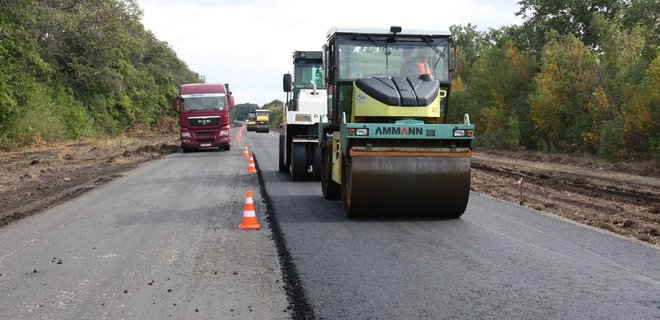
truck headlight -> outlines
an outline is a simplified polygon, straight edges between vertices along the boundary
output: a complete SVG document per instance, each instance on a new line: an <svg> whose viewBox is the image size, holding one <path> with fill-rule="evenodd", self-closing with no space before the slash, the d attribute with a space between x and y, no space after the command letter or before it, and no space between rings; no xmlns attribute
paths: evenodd
<svg viewBox="0 0 660 320"><path fill-rule="evenodd" d="M181 137L186 138L190 138L191 136L190 132L186 131L182 131L184 132L181 132Z"/></svg>
<svg viewBox="0 0 660 320"><path fill-rule="evenodd" d="M229 134L229 130L221 130L220 133L220 135L227 135Z"/></svg>

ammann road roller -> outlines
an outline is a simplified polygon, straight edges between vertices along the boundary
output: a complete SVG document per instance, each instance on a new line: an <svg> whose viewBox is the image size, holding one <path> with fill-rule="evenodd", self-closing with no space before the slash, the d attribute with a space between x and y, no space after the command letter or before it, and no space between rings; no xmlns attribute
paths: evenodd
<svg viewBox="0 0 660 320"><path fill-rule="evenodd" d="M334 27L329 30L324 48L325 81L328 92L328 121L319 126L319 145L322 157L321 176L323 196L328 199L341 199L345 216L352 217L370 215L418 215L445 218L458 218L464 213L468 201L470 188L470 165L475 128L466 113L462 123L446 124L449 95L451 87L450 58L451 34L447 31L405 30L400 27L385 29L355 29Z"/></svg>

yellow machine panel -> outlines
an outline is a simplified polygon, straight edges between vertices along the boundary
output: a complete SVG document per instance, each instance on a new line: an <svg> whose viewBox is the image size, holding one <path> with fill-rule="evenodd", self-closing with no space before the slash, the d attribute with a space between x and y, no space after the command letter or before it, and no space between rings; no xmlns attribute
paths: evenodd
<svg viewBox="0 0 660 320"><path fill-rule="evenodd" d="M332 151L333 149L332 155L333 159L332 160L332 180L338 183L341 183L341 168L342 150L340 142L340 132L333 132L333 142Z"/></svg>
<svg viewBox="0 0 660 320"><path fill-rule="evenodd" d="M355 117L369 116L378 117L409 117L432 118L436 118L441 116L441 99L446 96L446 91L441 89L435 100L427 106L423 107L412 107L408 106L404 107L389 106L373 98L360 89L354 84L353 87L353 108L350 121L353 122Z"/></svg>

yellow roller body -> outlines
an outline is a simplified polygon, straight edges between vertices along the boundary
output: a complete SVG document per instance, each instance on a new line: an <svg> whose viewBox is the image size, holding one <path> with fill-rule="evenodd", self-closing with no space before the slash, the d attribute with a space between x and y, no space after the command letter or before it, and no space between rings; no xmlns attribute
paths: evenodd
<svg viewBox="0 0 660 320"><path fill-rule="evenodd" d="M341 185L341 160L343 157L342 150L340 142L340 132L334 132L333 135L332 163L332 180Z"/></svg>
<svg viewBox="0 0 660 320"><path fill-rule="evenodd" d="M446 97L446 90L441 90L433 102L426 106L416 107L411 107L389 106L377 100L363 92L361 89L354 85L353 88L353 110L350 121L355 122L357 117L408 117L431 118L437 118L441 117L441 99Z"/></svg>
<svg viewBox="0 0 660 320"><path fill-rule="evenodd" d="M447 123L448 99L451 91L450 54L451 33L441 31L424 32L391 26L390 30L331 29L325 49L326 67L334 71L326 73L326 83L328 87L328 123L318 125L323 155L322 194L328 199L337 199L340 192L344 214L349 217L394 215L398 216L426 216L444 218L457 218L463 214L467 206L470 190L470 164L475 128L466 113L461 123ZM424 59L433 63L426 65Z"/></svg>

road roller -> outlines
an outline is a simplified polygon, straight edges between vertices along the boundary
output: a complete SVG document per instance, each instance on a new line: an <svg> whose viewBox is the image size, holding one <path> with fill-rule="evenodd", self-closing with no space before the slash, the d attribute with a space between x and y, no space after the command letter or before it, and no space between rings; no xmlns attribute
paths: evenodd
<svg viewBox="0 0 660 320"><path fill-rule="evenodd" d="M459 218L464 212L468 202L470 187L470 167L475 127L465 113L462 123L446 123L451 82L450 51L452 40L449 31L421 30L407 30L397 26L386 29L332 28L328 31L327 42L323 47L325 76L328 98L327 122L319 124L319 146L321 154L321 182L323 196L328 199L341 199L344 214L348 217L393 215L400 216L424 216L442 218Z"/></svg>

